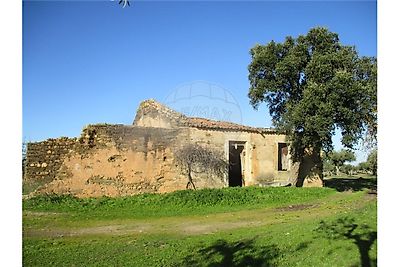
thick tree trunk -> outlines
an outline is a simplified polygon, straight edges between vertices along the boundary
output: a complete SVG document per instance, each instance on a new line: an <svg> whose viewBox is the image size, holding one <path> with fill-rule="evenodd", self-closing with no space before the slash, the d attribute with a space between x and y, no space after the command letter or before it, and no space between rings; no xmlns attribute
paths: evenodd
<svg viewBox="0 0 400 267"><path fill-rule="evenodd" d="M304 154L303 158L300 163L296 185L298 187L323 187L323 166L321 157L320 150L307 149Z"/></svg>

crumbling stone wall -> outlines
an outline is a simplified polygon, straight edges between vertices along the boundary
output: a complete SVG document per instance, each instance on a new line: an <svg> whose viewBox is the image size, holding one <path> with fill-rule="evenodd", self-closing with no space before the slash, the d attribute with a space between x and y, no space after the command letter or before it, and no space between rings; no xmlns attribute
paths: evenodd
<svg viewBox="0 0 400 267"><path fill-rule="evenodd" d="M30 181L49 182L53 180L56 176L62 164L65 157L74 149L78 142L77 138L62 137L62 138L53 139L49 139L45 141L39 142L27 143L26 161L26 165L24 175L25 175L24 180L28 182Z"/></svg>
<svg viewBox="0 0 400 267"><path fill-rule="evenodd" d="M137 126L151 127L164 128L175 128L183 125L186 120L186 116L171 109L153 100L149 100L147 101L143 101L138 108L133 124Z"/></svg>
<svg viewBox="0 0 400 267"><path fill-rule="evenodd" d="M250 127L227 122L221 122L198 118L187 117L152 100L142 102L134 119L134 125L118 125L102 124L90 125L84 128L79 138L59 138L28 144L24 183L35 183L39 185L34 194L46 193L71 194L79 197L120 196L149 192L169 192L186 188L187 178L173 156L186 144L193 143L224 153L228 162L230 141L239 142L245 145L241 155L242 173L244 177L244 185L286 185L295 181L299 169L298 164L290 164L286 171L278 171L278 144L286 141L286 136L271 129ZM228 176L217 177L200 172L192 175L197 188L226 187L229 183Z"/></svg>
<svg viewBox="0 0 400 267"><path fill-rule="evenodd" d="M122 196L142 193L169 192L184 189L187 183L187 178L175 161L174 154L187 143L195 143L213 150L223 152L228 160L229 149L227 145L230 141L245 141L244 178L245 185L266 185L279 182L286 183L290 177L295 175L295 171L280 172L276 171L277 143L286 140L284 135L221 131L183 127L170 129L163 128L100 124L86 126L79 138L69 138L51 139L41 142L29 144L27 150L27 162L26 181L40 181L43 186L39 188L36 193L72 194L80 197L99 196ZM203 173L195 173L193 179L197 188L224 187L228 185L228 177L216 177Z"/></svg>
<svg viewBox="0 0 400 267"><path fill-rule="evenodd" d="M114 196L121 196L141 193L168 192L186 188L186 177L181 171L175 160L174 155L182 146L190 141L188 128L178 128L172 129L143 127L123 125L113 125L102 124L98 125L89 125L83 130L80 138L76 138L63 146L65 153L55 153L58 165L52 165L52 176L42 172L40 177L30 175L35 172L30 166L26 175L26 180L45 179L47 183L36 191L37 194L44 193L71 194L79 197ZM41 158L46 156L44 152L48 145L49 140L28 146L29 159L28 163L39 161L42 165ZM211 187L222 187L226 185L219 179L212 179L201 174L196 177L198 188ZM61 140L51 141L59 144ZM41 151L40 155L33 151Z"/></svg>

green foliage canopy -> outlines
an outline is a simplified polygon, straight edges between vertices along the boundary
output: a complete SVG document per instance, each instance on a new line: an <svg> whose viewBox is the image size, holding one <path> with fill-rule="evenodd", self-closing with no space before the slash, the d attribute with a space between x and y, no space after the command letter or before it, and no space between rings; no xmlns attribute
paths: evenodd
<svg viewBox="0 0 400 267"><path fill-rule="evenodd" d="M326 153L323 153L322 156L323 168L323 172L329 175L331 175L336 170L335 166L330 159Z"/></svg>
<svg viewBox="0 0 400 267"><path fill-rule="evenodd" d="M352 165L348 164L344 164L340 167L340 171L343 173L348 174L346 175L351 175L352 173L352 172L356 171L356 167Z"/></svg>
<svg viewBox="0 0 400 267"><path fill-rule="evenodd" d="M377 149L375 149L368 155L367 162L370 172L371 170L374 176L375 175L377 174L377 164L378 166L377 157Z"/></svg>
<svg viewBox="0 0 400 267"><path fill-rule="evenodd" d="M358 171L366 173L369 169L369 166L367 162L360 162L357 166Z"/></svg>
<svg viewBox="0 0 400 267"><path fill-rule="evenodd" d="M376 57L360 57L354 47L342 45L339 41L338 34L331 32L325 28L318 27L312 29L305 35L301 35L296 38L288 36L282 44L272 41L265 45L257 45L250 50L252 59L248 68L250 85L248 96L253 107L257 108L264 101L267 105L274 125L279 129L287 133L292 144L292 153L294 161L299 161L304 154L305 150L311 148L328 152L333 151L332 138L337 127L342 135L342 144L348 148L352 148L369 128L373 136L376 127Z"/></svg>
<svg viewBox="0 0 400 267"><path fill-rule="evenodd" d="M344 163L347 162L355 161L356 159L354 152L349 150L343 149L339 151L334 151L329 154L329 158L332 163L336 166L338 167L343 166Z"/></svg>

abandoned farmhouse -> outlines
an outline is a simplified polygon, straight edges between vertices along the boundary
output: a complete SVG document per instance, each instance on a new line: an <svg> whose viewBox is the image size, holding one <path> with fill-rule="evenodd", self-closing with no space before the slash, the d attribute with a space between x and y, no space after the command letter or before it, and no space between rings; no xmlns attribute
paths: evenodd
<svg viewBox="0 0 400 267"><path fill-rule="evenodd" d="M185 189L187 185L187 178L174 158L178 150L187 144L194 144L221 152L229 167L225 175L210 175L204 172L194 173L193 178L197 188L217 188L231 186L283 186L295 183L299 170L299 164L291 162L286 136L273 129L251 127L232 123L185 116L154 100L147 100L140 103L133 125L120 125L100 124L90 125L84 128L80 137L76 138L65 137L27 144L26 165L24 173L24 182L40 184L35 193L71 194L80 197L117 196L156 192L162 193ZM303 186L316 186L306 180Z"/></svg>

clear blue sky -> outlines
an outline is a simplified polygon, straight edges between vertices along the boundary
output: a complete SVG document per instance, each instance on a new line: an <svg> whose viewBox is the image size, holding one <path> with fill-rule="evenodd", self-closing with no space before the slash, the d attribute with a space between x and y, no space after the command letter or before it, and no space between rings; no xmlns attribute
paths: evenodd
<svg viewBox="0 0 400 267"><path fill-rule="evenodd" d="M355 45L360 55L376 56L377 48L376 1L293 1L267 1L263 2L221 1L217 2L189 1L131 1L131 7L123 9L116 1L23 1L23 137L29 141L37 141L60 136L78 136L85 125L92 123L116 123L131 124L138 104L144 99L153 98L163 101L171 91L183 84L201 80L219 84L233 95L241 109L241 124L266 127L272 126L265 106L256 111L249 105L247 94L249 88L247 67L250 62L249 50L257 43L264 44L272 40L281 41L288 35L297 36L305 33L314 26L324 26L339 34L342 44ZM334 142L339 149L339 137L334 137ZM359 160L363 159L362 152L357 152Z"/></svg>

